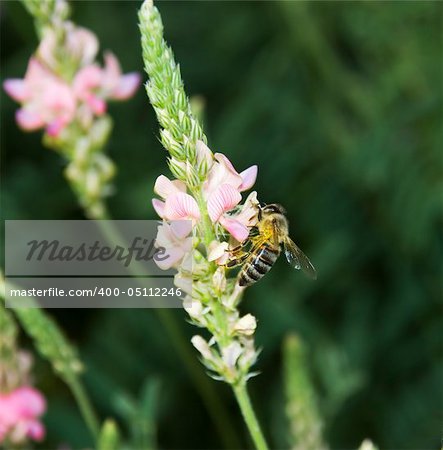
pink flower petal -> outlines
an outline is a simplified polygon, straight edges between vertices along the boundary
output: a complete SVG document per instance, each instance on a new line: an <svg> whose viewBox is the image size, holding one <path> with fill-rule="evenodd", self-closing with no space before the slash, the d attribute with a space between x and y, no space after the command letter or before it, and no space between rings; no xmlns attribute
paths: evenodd
<svg viewBox="0 0 443 450"><path fill-rule="evenodd" d="M107 97L112 99L121 100L127 99L133 95L140 84L141 78L139 74L134 72L124 75L122 75L120 65L115 55L110 52L105 52L105 66L102 77L101 86Z"/></svg>
<svg viewBox="0 0 443 450"><path fill-rule="evenodd" d="M171 223L163 222L158 228L155 245L158 248L164 247L166 253L162 253L158 259L154 259L156 263L161 269L165 270L174 267L181 263L185 255L189 253L192 249L192 238L188 238L186 237L192 229L192 221L175 221ZM178 237L175 232L181 233L184 237ZM176 229L172 228L174 223Z"/></svg>
<svg viewBox="0 0 443 450"><path fill-rule="evenodd" d="M182 239L186 237L191 233L192 229L192 221L190 220L182 220L178 221L173 221L170 223L170 227L171 231L177 239Z"/></svg>
<svg viewBox="0 0 443 450"><path fill-rule="evenodd" d="M27 99L28 95L28 90L25 81L21 79L9 79L4 81L3 87L6 92L10 97L19 102L23 102Z"/></svg>
<svg viewBox="0 0 443 450"><path fill-rule="evenodd" d="M20 419L20 415L17 411L16 405L14 400L11 396L11 394L0 395L0 433L1 435L2 429L7 431L10 427L16 424Z"/></svg>
<svg viewBox="0 0 443 450"><path fill-rule="evenodd" d="M23 129L28 131L32 131L44 127L45 123L41 115L35 112L28 109L22 108L16 112L16 120L19 126Z"/></svg>
<svg viewBox="0 0 443 450"><path fill-rule="evenodd" d="M27 425L28 429L27 430L27 436L33 440L38 441L44 440L43 439L45 435L45 429L41 422L40 422L36 420L32 420L34 421L30 421Z"/></svg>
<svg viewBox="0 0 443 450"><path fill-rule="evenodd" d="M91 109L95 114L99 116L103 115L106 111L107 107L106 103L104 100L97 96L92 94L89 94L85 96L86 103L87 102Z"/></svg>
<svg viewBox="0 0 443 450"><path fill-rule="evenodd" d="M229 243L225 242L212 241L209 246L208 259L208 261L214 261L219 259L228 254L228 244Z"/></svg>
<svg viewBox="0 0 443 450"><path fill-rule="evenodd" d="M64 120L60 118L57 118L46 127L46 131L50 136L55 137L59 134L62 129L66 126L66 124Z"/></svg>
<svg viewBox="0 0 443 450"><path fill-rule="evenodd" d="M129 98L133 96L139 86L141 81L141 77L139 73L134 72L122 76L119 80L116 88L112 92L112 99L119 100L124 100Z"/></svg>
<svg viewBox="0 0 443 450"><path fill-rule="evenodd" d="M41 61L48 67L53 67L54 64L56 64L56 56L54 51L57 44L57 37L54 29L46 28L44 32L43 38L39 45L36 53L40 61Z"/></svg>
<svg viewBox="0 0 443 450"><path fill-rule="evenodd" d="M105 63L105 67L104 69L107 80L106 80L109 85L105 87L111 90L117 85L119 80L121 76L121 70L119 62L116 56L112 52L106 51L104 57Z"/></svg>
<svg viewBox="0 0 443 450"><path fill-rule="evenodd" d="M91 92L91 90L95 89L99 87L102 80L102 70L95 64L91 64L81 69L77 74L74 79L73 84L74 91L78 98L82 99L86 99Z"/></svg>
<svg viewBox="0 0 443 450"><path fill-rule="evenodd" d="M164 218L165 214L165 210L164 212L165 207L165 203L157 199L152 199L152 204L154 208L154 209L159 216L159 217Z"/></svg>
<svg viewBox="0 0 443 450"><path fill-rule="evenodd" d="M258 165L254 165L240 173L240 177L242 178L242 183L239 188L240 193L241 192L250 189L254 184L256 180L258 171Z"/></svg>
<svg viewBox="0 0 443 450"><path fill-rule="evenodd" d="M230 210L236 206L241 200L241 194L235 188L228 184L222 184L209 196L207 204L208 212L209 216L214 223L219 220L220 216L225 212Z"/></svg>
<svg viewBox="0 0 443 450"><path fill-rule="evenodd" d="M237 241L242 242L248 237L249 231L247 227L235 219L226 216L222 216L219 221L222 226L234 237Z"/></svg>
<svg viewBox="0 0 443 450"><path fill-rule="evenodd" d="M238 173L235 170L231 163L226 156L220 153L213 154L217 162L213 164L211 170L209 171L207 179L204 186L204 192L207 197L212 193L222 184L228 184L234 187L234 188L238 188L242 183L242 179Z"/></svg>
<svg viewBox="0 0 443 450"><path fill-rule="evenodd" d="M11 393L11 396L15 404L16 409L20 414L24 418L31 418L39 416L45 412L46 408L46 403L45 399L41 393L33 387L27 386L22 386Z"/></svg>
<svg viewBox="0 0 443 450"><path fill-rule="evenodd" d="M220 153L215 153L214 156L215 159L229 171L233 173L234 174L239 175L230 161L224 154Z"/></svg>
<svg viewBox="0 0 443 450"><path fill-rule="evenodd" d="M258 217L258 207L259 203L257 199L257 192L253 190L249 195L245 201L239 213L231 217L233 218L247 227L252 227L257 223Z"/></svg>
<svg viewBox="0 0 443 450"><path fill-rule="evenodd" d="M197 202L193 197L188 194L181 192L179 192L168 196L165 202L165 218L169 220L191 219L200 219L200 213Z"/></svg>
<svg viewBox="0 0 443 450"><path fill-rule="evenodd" d="M186 192L186 185L182 182L178 180L171 181L165 175L160 175L156 180L154 188L154 192L164 199L173 194L180 192Z"/></svg>
<svg viewBox="0 0 443 450"><path fill-rule="evenodd" d="M25 76L25 81L32 80L41 80L47 78L48 76L51 77L51 72L44 67L35 57L32 57L29 61Z"/></svg>
<svg viewBox="0 0 443 450"><path fill-rule="evenodd" d="M174 241L174 237L171 231L171 228L168 222L164 222L158 226L157 230L157 234L155 242L155 245L167 248L171 246L173 246Z"/></svg>
<svg viewBox="0 0 443 450"><path fill-rule="evenodd" d="M163 270L167 270L174 266L182 260L184 253L181 248L177 248L172 247L166 249L166 253L161 255L161 259L157 260L154 258L155 263L159 268Z"/></svg>
<svg viewBox="0 0 443 450"><path fill-rule="evenodd" d="M66 37L68 49L77 58L81 61L81 65L85 66L93 62L98 52L99 44L96 35L86 28L80 27L75 27L69 30Z"/></svg>

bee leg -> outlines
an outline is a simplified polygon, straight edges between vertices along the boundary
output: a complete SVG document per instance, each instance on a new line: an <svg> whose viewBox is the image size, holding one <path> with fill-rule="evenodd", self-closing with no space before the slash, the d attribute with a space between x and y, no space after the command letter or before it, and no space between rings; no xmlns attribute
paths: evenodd
<svg viewBox="0 0 443 450"><path fill-rule="evenodd" d="M249 254L249 253L244 250L244 247L246 247L247 243L246 241L234 248L230 251L230 260L226 263L226 267L231 268L239 265L243 263L247 258Z"/></svg>
<svg viewBox="0 0 443 450"><path fill-rule="evenodd" d="M229 251L231 259L225 264L226 267L231 268L237 266L241 264L245 261L249 254L249 253L244 250L245 246L246 248L250 242L249 239L247 239L241 243L240 244Z"/></svg>
<svg viewBox="0 0 443 450"><path fill-rule="evenodd" d="M260 234L259 230L257 226L254 226L250 229L249 233L248 238L256 237Z"/></svg>
<svg viewBox="0 0 443 450"><path fill-rule="evenodd" d="M228 268L232 268L241 264L246 260L250 253L244 252L243 253L236 257L228 261L225 265Z"/></svg>

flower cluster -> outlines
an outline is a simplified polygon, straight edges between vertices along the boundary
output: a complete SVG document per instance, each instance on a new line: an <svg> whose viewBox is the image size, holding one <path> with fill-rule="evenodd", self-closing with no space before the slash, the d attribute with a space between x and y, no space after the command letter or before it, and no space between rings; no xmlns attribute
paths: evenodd
<svg viewBox="0 0 443 450"><path fill-rule="evenodd" d="M9 79L4 82L4 90L22 106L16 113L16 121L22 129L29 131L45 128L46 132L53 137L58 136L64 128L76 121L85 128L89 128L95 116L102 116L106 111L106 100L124 100L132 96L140 83L139 73L131 73L123 76L116 56L109 52L105 54L105 64L104 69L94 62L98 51L98 41L95 35L87 29L75 26L68 21L65 25L65 44L63 48L63 65L69 66L71 70L60 70L58 39L53 28L47 28L35 55L30 59L24 79Z"/></svg>
<svg viewBox="0 0 443 450"><path fill-rule="evenodd" d="M213 154L203 141L198 140L196 144L197 160L207 159L207 176L202 186L202 196L204 203L207 207L207 213L213 226L219 235L225 231L229 233L235 241L242 242L248 237L250 228L256 223L257 208L256 191L250 194L243 205L235 211L242 199L241 193L251 188L255 182L257 174L257 166L252 166L240 173L237 172L227 157L220 153ZM153 208L164 221L177 221L190 220L195 225L201 221L202 212L196 199L188 193L186 183L180 180L171 180L161 174L157 179L153 190L162 200L152 199ZM182 232L170 234L162 225L160 238L163 246L169 249L174 247L180 248L191 232L191 226L186 234ZM218 264L224 264L228 242L213 241L210 246L209 261L217 260ZM165 259L170 262L169 267L177 267L176 252L174 252L174 258ZM165 242L166 233L169 237L169 242ZM177 224L172 228L178 228Z"/></svg>
<svg viewBox="0 0 443 450"><path fill-rule="evenodd" d="M111 52L105 53L103 68L96 61L99 45L97 37L89 30L75 25L67 19L70 10L65 0L57 0L50 2L24 2L35 18L41 41L35 53L30 59L24 79L7 79L4 83L4 90L21 105L16 114L16 121L21 128L28 131L44 129L44 144L62 154L68 161L65 174L86 212L91 218L102 218L105 213L102 198L111 192L110 182L115 173L114 163L102 152L112 129L112 120L106 113L108 100L126 100L134 94L140 83L140 75L136 73L122 74L119 62Z"/></svg>
<svg viewBox="0 0 443 450"><path fill-rule="evenodd" d="M226 263L230 255L230 245L235 246L247 239L257 219L258 206L255 192L251 193L241 206L242 193L252 187L257 175L257 167L253 166L239 173L222 153L213 154L206 145L207 139L185 91L179 68L172 51L163 38L163 26L159 11L154 5L152 0L144 0L139 12L139 22L144 64L149 80L146 84L146 90L160 125L161 142L169 154L168 165L176 181L160 175L155 185L155 192L161 199L153 200L153 206L163 220L159 233L164 243L166 237L172 256L166 266L178 268L174 283L186 294L184 304L193 324L205 330L210 336L209 341L199 335L192 337L192 344L200 353L204 364L213 378L230 383L256 447L264 450L268 448L251 405L246 388L248 378L255 374L249 371L259 355L254 343L256 320L250 313L241 317L238 307L243 288L236 282L236 278L226 276ZM186 220L191 224L180 229L170 224L171 220Z"/></svg>
<svg viewBox="0 0 443 450"><path fill-rule="evenodd" d="M7 449L9 444L22 446L30 439L39 441L43 439L45 432L44 428L39 419L46 409L44 396L30 384L30 372L32 365L32 356L27 352L17 349L18 328L11 314L0 304L0 447L3 443Z"/></svg>
<svg viewBox="0 0 443 450"><path fill-rule="evenodd" d="M46 406L45 400L41 393L33 387L24 385L19 387L8 393L0 393L0 443L7 441L16 445L21 444L29 439L37 441L41 441L46 433L43 425L40 421L40 416L45 412Z"/></svg>
<svg viewBox="0 0 443 450"><path fill-rule="evenodd" d="M233 384L248 378L251 365L255 362L257 355L254 345L253 336L256 326L256 319L250 314L241 317L236 307L240 288L235 284L235 280L226 278L225 264L229 257L230 248L247 239L251 228L257 222L257 205L256 192L252 192L241 206L242 193L254 185L257 174L257 165L238 173L226 156L220 153L213 154L203 141L198 140L195 149L197 160L206 160L207 175L197 196L182 180L171 180L162 175L157 178L153 191L162 199L153 199L154 208L163 221L158 230L157 245L167 249L168 258L157 264L163 269L176 268L175 284L187 294L183 304L193 323L199 327L208 329L213 337L209 342L199 335L193 337L192 343L202 355L205 366L210 370L213 377ZM205 243L206 247L200 245L206 235L213 233L213 239Z"/></svg>

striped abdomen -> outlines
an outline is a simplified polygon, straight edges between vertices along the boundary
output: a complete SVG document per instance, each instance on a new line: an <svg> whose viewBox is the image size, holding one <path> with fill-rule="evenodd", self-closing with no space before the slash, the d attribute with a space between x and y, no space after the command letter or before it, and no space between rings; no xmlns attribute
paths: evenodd
<svg viewBox="0 0 443 450"><path fill-rule="evenodd" d="M251 255L245 263L239 274L239 286L249 286L262 278L272 267L276 261L280 253L280 247L276 247L268 242L265 242L261 248L258 251Z"/></svg>

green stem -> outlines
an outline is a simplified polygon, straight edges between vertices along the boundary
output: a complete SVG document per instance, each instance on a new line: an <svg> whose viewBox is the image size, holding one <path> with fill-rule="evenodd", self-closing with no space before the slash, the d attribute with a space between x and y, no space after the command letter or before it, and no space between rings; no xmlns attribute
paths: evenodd
<svg viewBox="0 0 443 450"><path fill-rule="evenodd" d="M84 420L94 437L95 442L98 442L98 440L100 429L99 423L96 416L86 392L82 384L77 377L69 377L66 381L70 388L79 408Z"/></svg>
<svg viewBox="0 0 443 450"><path fill-rule="evenodd" d="M247 391L246 383L241 383L232 386L236 398L241 410L244 419L254 443L256 450L268 450L268 447L256 416Z"/></svg>

